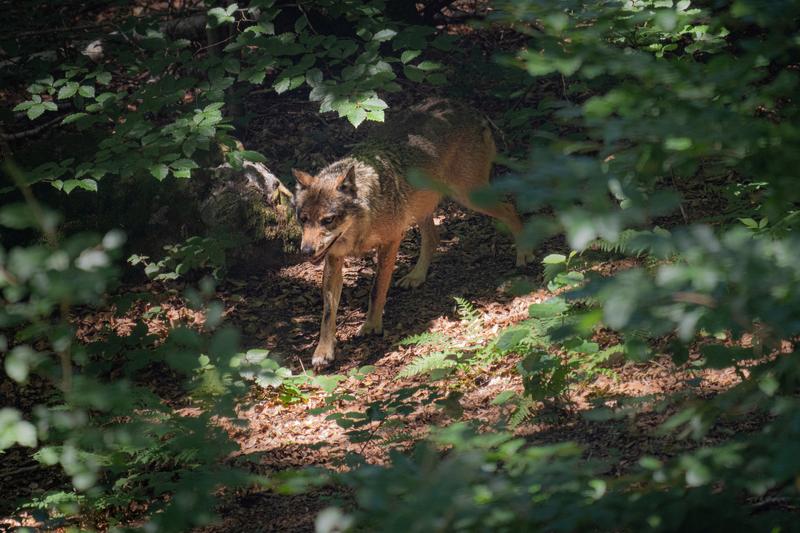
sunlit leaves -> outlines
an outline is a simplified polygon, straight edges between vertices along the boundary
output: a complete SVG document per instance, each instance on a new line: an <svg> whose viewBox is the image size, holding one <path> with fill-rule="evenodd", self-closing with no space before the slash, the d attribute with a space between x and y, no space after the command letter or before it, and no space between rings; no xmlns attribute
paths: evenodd
<svg viewBox="0 0 800 533"><path fill-rule="evenodd" d="M35 426L29 422L22 419L20 412L15 409L5 407L0 410L0 451L4 450L16 444L28 447L35 447L37 443L37 436Z"/></svg>

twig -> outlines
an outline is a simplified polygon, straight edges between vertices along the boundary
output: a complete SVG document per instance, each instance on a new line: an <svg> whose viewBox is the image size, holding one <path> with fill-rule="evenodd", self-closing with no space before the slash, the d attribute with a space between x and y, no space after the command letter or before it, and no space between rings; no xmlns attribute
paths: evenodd
<svg viewBox="0 0 800 533"><path fill-rule="evenodd" d="M674 302L692 304L710 308L716 308L716 301L710 296L700 293L684 291L680 291L673 294L672 298Z"/></svg>
<svg viewBox="0 0 800 533"><path fill-rule="evenodd" d="M5 141L11 141L36 135L46 129L63 120L64 116L58 116L45 123L33 128L19 132L7 134L8 133L0 133L0 140Z"/></svg>
<svg viewBox="0 0 800 533"><path fill-rule="evenodd" d="M767 497L757 502L752 503L750 506L756 509L766 506L776 504L780 505L788 503L792 500L786 497L774 496L776 497Z"/></svg>
<svg viewBox="0 0 800 533"><path fill-rule="evenodd" d="M572 103L568 95L567 94L567 89L565 77L562 73L561 77L562 87L562 93L563 97L567 102Z"/></svg>
<svg viewBox="0 0 800 533"><path fill-rule="evenodd" d="M90 24L67 27L50 28L39 30L32 30L11 34L10 37L14 38L18 38L35 36L46 35L56 33L66 33L85 30L108 28L113 25L110 23L102 23L98 24Z"/></svg>
<svg viewBox="0 0 800 533"><path fill-rule="evenodd" d="M491 119L488 115L484 114L482 115L487 122L500 136L504 146L507 151L509 144L506 139L506 136L503 130L493 121Z"/></svg>
<svg viewBox="0 0 800 533"><path fill-rule="evenodd" d="M216 47L229 41L235 36L233 35L228 36L228 37L218 41L210 43L204 46L198 48L195 52L195 55L205 50L210 49L213 51Z"/></svg>
<svg viewBox="0 0 800 533"><path fill-rule="evenodd" d="M683 202L679 200L679 208L685 223L689 223L689 219L683 205ZM671 178L673 186L677 192L678 188L674 174L674 170L670 169Z"/></svg>
<svg viewBox="0 0 800 533"><path fill-rule="evenodd" d="M0 273L10 285L14 286L18 286L18 281L16 277L12 273L7 270L0 264Z"/></svg>
<svg viewBox="0 0 800 533"><path fill-rule="evenodd" d="M380 421L370 433L368 439L364 443L359 452L359 454L363 454L367 446L371 443L377 432L382 426L387 419L386 417Z"/></svg>
<svg viewBox="0 0 800 533"><path fill-rule="evenodd" d="M298 2L297 7L302 14L305 19L308 26L314 34L318 35L317 31L313 26L309 17L303 6L299 3Z"/></svg>
<svg viewBox="0 0 800 533"><path fill-rule="evenodd" d="M37 463L35 464L6 471L0 473L0 479L22 473L32 471L43 468L43 465Z"/></svg>

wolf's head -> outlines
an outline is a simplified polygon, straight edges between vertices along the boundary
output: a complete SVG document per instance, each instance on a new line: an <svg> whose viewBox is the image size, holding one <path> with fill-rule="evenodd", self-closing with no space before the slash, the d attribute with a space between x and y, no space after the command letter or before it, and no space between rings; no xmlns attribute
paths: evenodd
<svg viewBox="0 0 800 533"><path fill-rule="evenodd" d="M355 166L339 169L331 169L315 176L293 168L292 172L297 182L297 188L294 196L297 219L302 227L301 251L313 264L319 264L329 252L342 254L346 253L348 244L344 235L354 221L359 209L356 192Z"/></svg>

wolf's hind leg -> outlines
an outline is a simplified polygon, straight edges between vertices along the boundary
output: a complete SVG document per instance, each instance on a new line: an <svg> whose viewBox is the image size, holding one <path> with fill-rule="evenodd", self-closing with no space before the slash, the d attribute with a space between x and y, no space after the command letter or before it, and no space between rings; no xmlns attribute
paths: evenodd
<svg viewBox="0 0 800 533"><path fill-rule="evenodd" d="M477 212L491 216L503 222L510 230L515 239L517 249L516 266L523 266L530 262L534 259L533 251L530 247L521 245L520 241L523 225L519 216L516 210L512 204L505 202L500 202L489 205L477 205L473 202L465 195L454 198L461 204Z"/></svg>
<svg viewBox="0 0 800 533"><path fill-rule="evenodd" d="M399 236L397 239L382 245L378 249L378 259L376 272L370 296L369 306L365 322L359 331L357 335L379 334L383 332L382 319L383 311L392 274L395 266L396 258L400 243Z"/></svg>
<svg viewBox="0 0 800 533"><path fill-rule="evenodd" d="M429 267L434 253L439 242L438 232L433 221L432 214L419 222L419 226L421 235L421 245L419 258L411 271L397 282L398 286L404 288L414 288L419 286L426 280Z"/></svg>

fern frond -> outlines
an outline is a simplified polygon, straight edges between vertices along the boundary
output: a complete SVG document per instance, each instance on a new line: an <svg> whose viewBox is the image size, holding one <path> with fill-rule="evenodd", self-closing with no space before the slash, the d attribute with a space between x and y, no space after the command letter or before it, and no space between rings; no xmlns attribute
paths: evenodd
<svg viewBox="0 0 800 533"><path fill-rule="evenodd" d="M403 346L410 345L424 346L425 345L435 345L439 347L442 347L449 344L449 338L441 332L425 332L414 335L404 338L398 344Z"/></svg>
<svg viewBox="0 0 800 533"><path fill-rule="evenodd" d="M547 282L551 281L560 273L566 270L564 263L550 263L544 264L543 277L544 281Z"/></svg>
<svg viewBox="0 0 800 533"><path fill-rule="evenodd" d="M510 429L514 429L528 419L532 414L531 409L535 406L535 402L529 398L522 398L517 406L517 408L509 419L508 426Z"/></svg>
<svg viewBox="0 0 800 533"><path fill-rule="evenodd" d="M479 312L472 303L464 298L458 297L454 297L457 304L457 311L461 320L470 324L480 320L480 314Z"/></svg>
<svg viewBox="0 0 800 533"><path fill-rule="evenodd" d="M615 241L609 241L599 237L592 245L594 248L607 253L632 253L630 246L631 241L642 232L632 229L628 229L621 232Z"/></svg>
<svg viewBox="0 0 800 533"><path fill-rule="evenodd" d="M399 372L398 377L410 377L422 374L430 373L436 370L440 370L449 369L456 366L456 361L452 358L453 354L446 352L436 352L431 354L423 355L417 357Z"/></svg>
<svg viewBox="0 0 800 533"><path fill-rule="evenodd" d="M652 230L640 230L628 229L621 232L615 241L610 241L600 238L593 242L591 246L595 249L608 253L620 253L639 257L653 252L652 247L654 242L653 238L657 236L663 237L670 235L669 231L655 226Z"/></svg>
<svg viewBox="0 0 800 533"><path fill-rule="evenodd" d="M466 327L466 334L468 338L472 338L480 332L482 325L482 317L480 311L469 301L460 297L454 297L457 304L457 312L462 322Z"/></svg>

